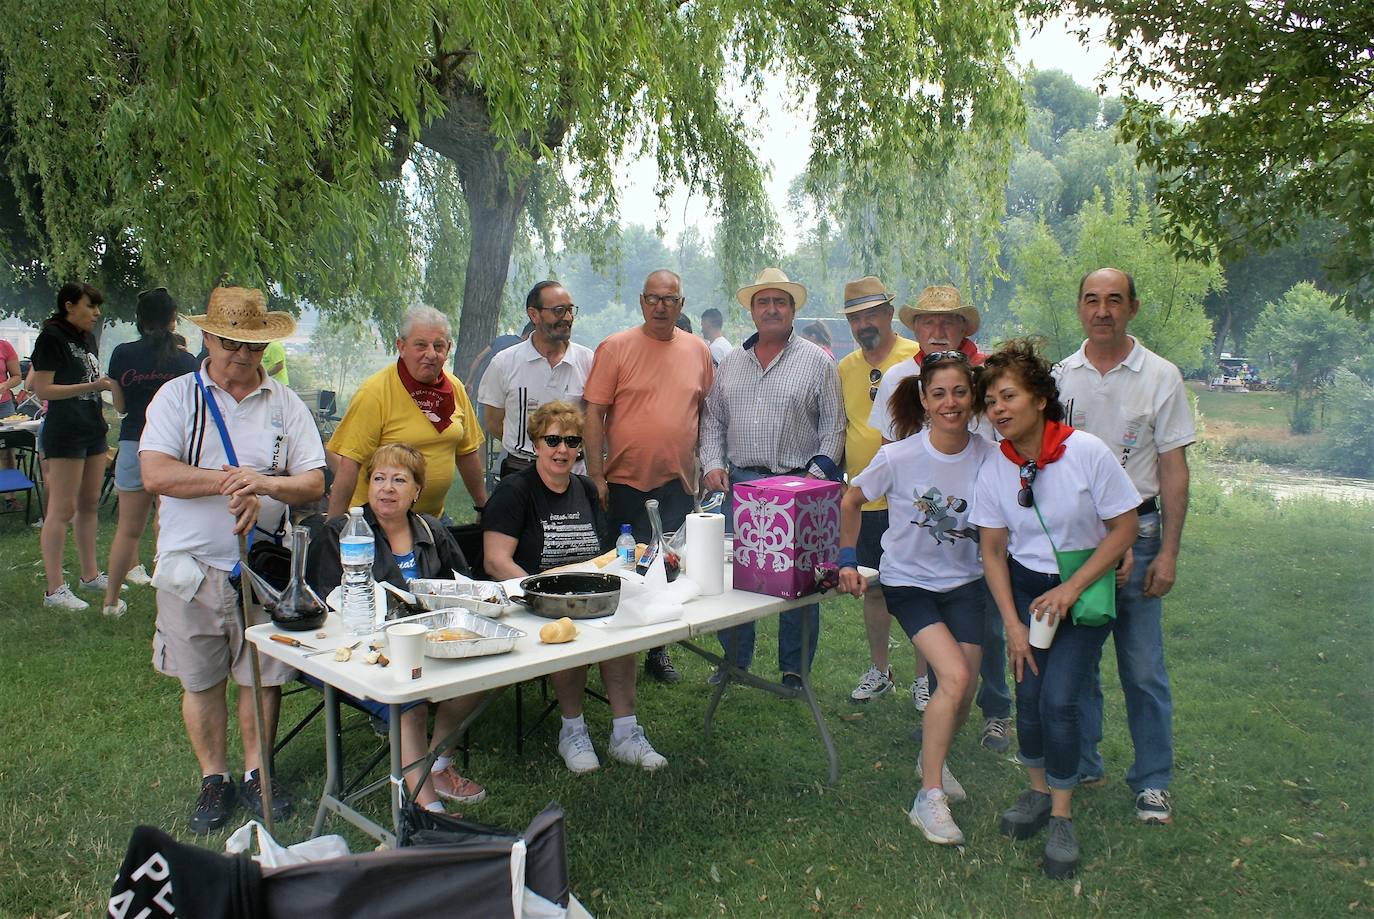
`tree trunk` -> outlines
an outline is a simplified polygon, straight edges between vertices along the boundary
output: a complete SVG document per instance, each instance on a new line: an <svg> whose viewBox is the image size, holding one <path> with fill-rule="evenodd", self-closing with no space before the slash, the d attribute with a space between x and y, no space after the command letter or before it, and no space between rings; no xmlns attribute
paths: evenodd
<svg viewBox="0 0 1374 919"><path fill-rule="evenodd" d="M517 225L528 195L531 173L525 165L513 166L508 154L498 149L492 135L486 102L480 95L457 88L448 93L446 114L423 129L418 141L456 164L468 212L470 237L461 313L453 356L455 374L467 384L468 369L474 357L490 343L495 333Z"/></svg>

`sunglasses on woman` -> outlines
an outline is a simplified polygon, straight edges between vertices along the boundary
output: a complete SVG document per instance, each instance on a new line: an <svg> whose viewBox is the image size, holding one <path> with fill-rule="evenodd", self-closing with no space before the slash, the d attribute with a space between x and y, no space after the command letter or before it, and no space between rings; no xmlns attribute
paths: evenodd
<svg viewBox="0 0 1374 919"><path fill-rule="evenodd" d="M560 443L571 449L575 450L580 448L583 442L583 438L578 435L565 435L545 434L541 439L546 446L552 449L557 448Z"/></svg>
<svg viewBox="0 0 1374 919"><path fill-rule="evenodd" d="M1032 486L1037 474L1037 465L1033 462L1028 462L1020 467L1019 472L1022 485L1017 494L1017 504L1024 508L1031 508L1034 503L1034 497Z"/></svg>
<svg viewBox="0 0 1374 919"><path fill-rule="evenodd" d="M952 360L967 363L969 358L964 352L956 350L947 350L925 354L922 359L922 366L928 365L942 361Z"/></svg>

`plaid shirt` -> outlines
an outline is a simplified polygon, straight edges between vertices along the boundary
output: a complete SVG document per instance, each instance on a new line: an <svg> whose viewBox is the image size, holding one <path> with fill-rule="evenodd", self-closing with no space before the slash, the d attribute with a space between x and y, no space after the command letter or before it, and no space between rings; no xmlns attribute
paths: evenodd
<svg viewBox="0 0 1374 919"><path fill-rule="evenodd" d="M845 418L836 366L821 348L793 333L780 353L767 368L761 366L754 349L756 334L722 360L706 400L701 429L700 457L703 471L727 468L727 461L739 467L765 468L780 473L808 467L812 458L822 454L839 466L844 450Z"/></svg>

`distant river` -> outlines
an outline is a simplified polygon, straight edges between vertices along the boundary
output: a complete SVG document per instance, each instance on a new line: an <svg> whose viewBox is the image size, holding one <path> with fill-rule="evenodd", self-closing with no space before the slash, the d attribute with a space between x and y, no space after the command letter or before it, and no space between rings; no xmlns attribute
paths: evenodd
<svg viewBox="0 0 1374 919"><path fill-rule="evenodd" d="M1223 462L1215 462L1208 464L1225 489L1241 484L1261 488L1270 492L1279 500L1314 495L1329 499L1359 502L1374 502L1374 480L1320 473L1297 468L1259 464L1239 464Z"/></svg>

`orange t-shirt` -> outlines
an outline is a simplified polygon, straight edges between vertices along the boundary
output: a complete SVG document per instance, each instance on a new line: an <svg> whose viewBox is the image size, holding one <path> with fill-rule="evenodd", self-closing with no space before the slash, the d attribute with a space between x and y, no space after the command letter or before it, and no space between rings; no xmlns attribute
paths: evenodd
<svg viewBox="0 0 1374 919"><path fill-rule="evenodd" d="M701 404L712 383L712 367L709 349L703 340L675 328L671 341L655 340L638 327L611 334L596 349L593 365L584 386L583 398L589 403L609 406L606 425L607 455L605 473L608 480L647 492L676 478L690 491L694 480Z"/></svg>

